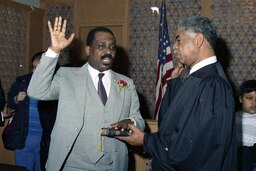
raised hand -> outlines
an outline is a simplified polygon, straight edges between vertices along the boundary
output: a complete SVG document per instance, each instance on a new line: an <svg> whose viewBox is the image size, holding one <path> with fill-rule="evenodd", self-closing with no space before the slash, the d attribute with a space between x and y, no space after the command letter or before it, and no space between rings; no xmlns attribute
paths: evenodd
<svg viewBox="0 0 256 171"><path fill-rule="evenodd" d="M53 28L50 21L48 21L48 27L50 32L51 42L50 48L55 52L57 53L61 53L59 52L66 47L71 43L74 38L74 33L72 33L70 37L67 39L66 40L65 35L67 22L65 19L62 23L62 17L60 16L55 18L54 26Z"/></svg>

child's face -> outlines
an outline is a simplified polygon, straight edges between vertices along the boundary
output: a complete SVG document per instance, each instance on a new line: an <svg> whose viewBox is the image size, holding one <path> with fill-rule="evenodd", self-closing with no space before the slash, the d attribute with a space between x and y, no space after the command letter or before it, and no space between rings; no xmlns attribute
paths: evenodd
<svg viewBox="0 0 256 171"><path fill-rule="evenodd" d="M245 93L241 96L239 98L240 103L242 103L242 107L244 112L252 114L255 114L256 112L256 91L251 91L253 92Z"/></svg>

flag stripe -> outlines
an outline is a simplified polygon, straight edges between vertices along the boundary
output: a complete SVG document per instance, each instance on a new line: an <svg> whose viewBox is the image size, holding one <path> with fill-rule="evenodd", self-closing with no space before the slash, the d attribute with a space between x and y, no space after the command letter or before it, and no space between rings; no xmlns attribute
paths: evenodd
<svg viewBox="0 0 256 171"><path fill-rule="evenodd" d="M156 99L155 104L154 119L158 119L158 114L162 99L165 93L167 84L166 85L167 80L171 78L171 74L174 68L173 63L171 52L171 47L168 33L168 29L166 13L165 1L163 1L161 7L160 11L161 11L160 17L159 30L159 38L158 55L157 66L156 87Z"/></svg>

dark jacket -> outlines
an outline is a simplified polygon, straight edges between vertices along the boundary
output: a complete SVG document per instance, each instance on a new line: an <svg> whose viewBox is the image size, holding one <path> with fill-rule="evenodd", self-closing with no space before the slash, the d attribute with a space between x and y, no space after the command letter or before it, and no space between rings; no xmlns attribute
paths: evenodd
<svg viewBox="0 0 256 171"><path fill-rule="evenodd" d="M28 132L29 114L29 102L30 98L27 96L24 101L23 101L18 104L15 103L15 96L17 96L19 92L24 91L26 92L28 86L31 79L32 73L22 76L16 78L16 80L12 85L8 93L8 104L10 108L15 109L15 114L18 118L17 119L17 135L19 138L17 142L20 149L24 148ZM49 144L50 140L50 135L55 121L57 109L57 101L39 101L38 104L38 108L41 125L43 130L42 137L41 148L41 152L43 156L40 156L46 160L48 153Z"/></svg>
<svg viewBox="0 0 256 171"><path fill-rule="evenodd" d="M28 85L32 75L32 73L30 73L30 74L19 77L16 78L16 80L12 85L8 93L8 99L7 101L10 108L15 110L16 129L16 133L17 137L19 137L16 142L17 146L15 146L19 149L25 148L24 147L28 132L28 127L29 107L29 97L26 97L25 100L20 102L21 103L16 104L15 99L19 92L24 91L26 92Z"/></svg>
<svg viewBox="0 0 256 171"><path fill-rule="evenodd" d="M5 97L1 82L0 80L0 111L3 111L5 104Z"/></svg>

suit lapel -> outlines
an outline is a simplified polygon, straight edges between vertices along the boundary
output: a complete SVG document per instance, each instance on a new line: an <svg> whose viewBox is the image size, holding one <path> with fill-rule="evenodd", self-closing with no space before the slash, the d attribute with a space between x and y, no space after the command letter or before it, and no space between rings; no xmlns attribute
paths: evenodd
<svg viewBox="0 0 256 171"><path fill-rule="evenodd" d="M76 90L75 89L77 99L78 99L77 103L80 104L78 105L82 113L84 113L85 101L86 93L86 89L88 81L88 76L90 76L87 67L88 69L88 64L86 64L82 66L81 69L78 70L75 76L74 82ZM83 108L80 108L81 107Z"/></svg>
<svg viewBox="0 0 256 171"><path fill-rule="evenodd" d="M117 84L116 82L120 79L112 70L111 73L111 86L109 95L107 103L106 102L107 107L110 107L113 112L113 119L115 120L120 118L121 116L122 111L123 107L122 108L124 101L125 95L125 91L120 89Z"/></svg>

